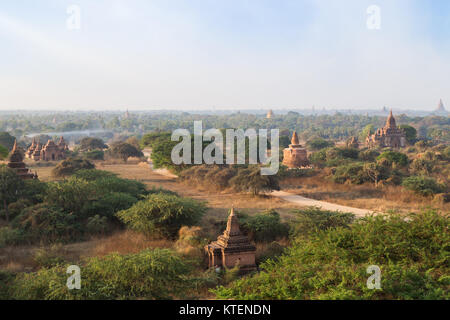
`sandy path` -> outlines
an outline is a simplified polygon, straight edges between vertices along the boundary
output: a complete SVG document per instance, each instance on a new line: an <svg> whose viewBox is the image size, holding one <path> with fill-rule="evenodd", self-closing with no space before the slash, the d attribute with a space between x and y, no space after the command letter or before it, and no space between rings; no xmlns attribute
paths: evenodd
<svg viewBox="0 0 450 320"><path fill-rule="evenodd" d="M303 206L318 207L325 210L339 211L344 212L349 212L355 214L355 216L360 217L373 213L371 210L355 208L331 203L307 198L297 195L282 191L274 191L270 194L273 196L278 197L286 201Z"/></svg>

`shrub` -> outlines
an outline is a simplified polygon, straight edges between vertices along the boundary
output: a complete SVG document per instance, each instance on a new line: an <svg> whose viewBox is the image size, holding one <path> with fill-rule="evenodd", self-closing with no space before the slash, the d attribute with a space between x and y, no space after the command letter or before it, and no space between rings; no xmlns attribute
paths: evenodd
<svg viewBox="0 0 450 320"><path fill-rule="evenodd" d="M372 162L381 154L377 151L368 149L370 150L361 151L359 154L359 159L366 162Z"/></svg>
<svg viewBox="0 0 450 320"><path fill-rule="evenodd" d="M408 157L404 154L399 152L393 151L385 151L376 159L381 160L386 159L390 164L394 163L402 167L404 167L408 165Z"/></svg>
<svg viewBox="0 0 450 320"><path fill-rule="evenodd" d="M428 160L422 159L414 159L410 166L411 171L416 174L429 174L432 172L433 168L433 162Z"/></svg>
<svg viewBox="0 0 450 320"><path fill-rule="evenodd" d="M125 193L130 195L135 198L139 198L143 195L147 194L145 185L141 182L134 180L124 179L113 176L109 176L111 177L106 177L102 178L92 181L91 185L93 186L94 190L98 190L102 194L117 192L118 193Z"/></svg>
<svg viewBox="0 0 450 320"><path fill-rule="evenodd" d="M103 192L102 188L94 186L94 184L82 179L73 177L63 182L52 182L48 184L47 194L44 201L56 208L59 208L66 212L75 214L80 217L84 215L84 208L89 206L90 202L97 199L99 193Z"/></svg>
<svg viewBox="0 0 450 320"><path fill-rule="evenodd" d="M342 165L337 167L333 174L333 181L337 183L345 183L347 180L354 184L361 184L365 182L366 178L364 174L364 164L360 163L350 163L352 164Z"/></svg>
<svg viewBox="0 0 450 320"><path fill-rule="evenodd" d="M21 231L17 229L14 229L10 227L6 226L7 227L0 227L0 248L10 245L15 245L20 244L23 240L23 235Z"/></svg>
<svg viewBox="0 0 450 320"><path fill-rule="evenodd" d="M403 180L403 185L405 188L423 196L430 196L442 192L443 188L440 184L437 183L435 179L427 177L421 176L411 176Z"/></svg>
<svg viewBox="0 0 450 320"><path fill-rule="evenodd" d="M143 157L143 153L137 147L125 142L121 142L113 145L110 153L113 157L117 157L123 159L121 160L127 161L128 158L133 157Z"/></svg>
<svg viewBox="0 0 450 320"><path fill-rule="evenodd" d="M88 181L92 181L104 178L116 177L117 175L111 172L106 171L102 170L92 169L82 169L74 173L73 177L74 177Z"/></svg>
<svg viewBox="0 0 450 320"><path fill-rule="evenodd" d="M257 195L262 192L269 192L273 190L278 190L280 189L277 177L276 175L267 175L265 176L261 175L260 168L256 166L255 167L245 168L240 168L236 176L230 180L230 185L238 192L250 192L254 195Z"/></svg>
<svg viewBox="0 0 450 320"><path fill-rule="evenodd" d="M11 286L12 298L22 300L55 300L90 299L94 300L117 299L170 299L177 295L182 295L189 288L192 281L188 277L193 270L185 260L180 258L175 252L165 249L156 249L152 250L145 250L137 254L122 255L113 254L100 258L89 258L82 267L82 284L80 290L69 290L66 285L67 277L66 266L59 266L41 269L37 272L31 273L22 273L16 276Z"/></svg>
<svg viewBox="0 0 450 320"><path fill-rule="evenodd" d="M275 210L269 210L264 212L257 214L253 216L249 216L244 214L239 214L239 219L241 228L244 233L248 234L250 238L257 242L271 242L276 240L280 238L284 238L289 236L289 226L286 224L281 222L280 216Z"/></svg>
<svg viewBox="0 0 450 320"><path fill-rule="evenodd" d="M8 157L9 151L7 148L1 145L0 146L0 160L6 159Z"/></svg>
<svg viewBox="0 0 450 320"><path fill-rule="evenodd" d="M84 152L88 151L87 152L96 150L100 151L107 148L107 145L101 139L92 137L84 137L80 142L80 151Z"/></svg>
<svg viewBox="0 0 450 320"><path fill-rule="evenodd" d="M347 228L354 222L355 216L351 213L344 213L337 211L322 210L318 208L312 207L311 208L294 211L296 218L291 224L291 237L305 237L317 232L337 228Z"/></svg>
<svg viewBox="0 0 450 320"><path fill-rule="evenodd" d="M334 143L330 141L328 141L322 138L315 138L313 139L306 142L308 143L306 143L309 148L313 150L318 150L334 146Z"/></svg>
<svg viewBox="0 0 450 320"><path fill-rule="evenodd" d="M450 299L448 288L450 284L448 259L449 227L450 217L431 211L418 214L412 214L407 217L396 215L366 217L346 228L333 228L313 234L305 239L300 239L280 257L275 261L269 260L261 265L261 273L235 281L227 287L221 286L214 290L218 299L250 299L254 300L273 299L429 299ZM369 265L379 265L382 271L381 290L369 290L366 284L368 276L366 270Z"/></svg>
<svg viewBox="0 0 450 320"><path fill-rule="evenodd" d="M76 238L81 233L81 229L76 217L74 214L66 213L60 208L52 206L46 203L42 203L25 209L21 215L14 220L14 225L24 232L24 234L28 240L34 240L38 239L46 242L50 241L71 240Z"/></svg>
<svg viewBox="0 0 450 320"><path fill-rule="evenodd" d="M86 152L83 155L86 159L91 160L104 160L104 151L100 150L94 150Z"/></svg>
<svg viewBox="0 0 450 320"><path fill-rule="evenodd" d="M40 268L45 267L43 268L48 268L60 265L66 263L65 259L60 256L61 250L62 252L62 246L59 244L55 244L57 245L53 245L49 248L41 248L37 250L34 254L33 259L34 261Z"/></svg>
<svg viewBox="0 0 450 320"><path fill-rule="evenodd" d="M129 208L135 204L138 200L138 199L129 194L120 192L112 192L106 194L102 196L97 200L93 201L84 209L87 216L94 216L98 215L108 219L115 219L115 213Z"/></svg>
<svg viewBox="0 0 450 320"><path fill-rule="evenodd" d="M86 226L89 233L95 234L100 233L104 233L106 232L108 228L107 217L103 216L102 218L100 215L95 215L95 216L88 218Z"/></svg>
<svg viewBox="0 0 450 320"><path fill-rule="evenodd" d="M68 158L68 159L62 161L52 170L52 174L56 177L64 177L69 176L75 173L76 171L84 169L94 169L95 165L91 163L91 162L87 160L81 159Z"/></svg>
<svg viewBox="0 0 450 320"><path fill-rule="evenodd" d="M152 194L147 196L144 200L138 202L128 209L117 213L117 217L126 225L131 229L140 232L150 235L168 237L174 238L177 234L179 229L183 226L192 226L199 222L206 210L205 205L190 198L184 198L172 195L162 194Z"/></svg>

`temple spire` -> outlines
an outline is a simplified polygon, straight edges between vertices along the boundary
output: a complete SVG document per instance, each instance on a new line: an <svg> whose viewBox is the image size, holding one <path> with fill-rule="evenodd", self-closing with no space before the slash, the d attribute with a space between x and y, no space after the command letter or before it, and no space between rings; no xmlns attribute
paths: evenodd
<svg viewBox="0 0 450 320"><path fill-rule="evenodd" d="M12 153L16 152L17 148L17 139L15 139L14 145L12 151L11 150Z"/></svg>
<svg viewBox="0 0 450 320"><path fill-rule="evenodd" d="M391 109L388 117L386 123L386 128L396 128L396 123L395 119L393 115L392 109Z"/></svg>
<svg viewBox="0 0 450 320"><path fill-rule="evenodd" d="M291 140L291 144L294 145L299 145L299 139L297 134L295 130L293 133L293 135Z"/></svg>

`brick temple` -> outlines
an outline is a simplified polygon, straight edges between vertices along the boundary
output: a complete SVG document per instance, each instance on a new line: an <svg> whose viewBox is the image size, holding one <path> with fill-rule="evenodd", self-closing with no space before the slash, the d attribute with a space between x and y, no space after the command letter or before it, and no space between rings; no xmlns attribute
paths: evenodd
<svg viewBox="0 0 450 320"><path fill-rule="evenodd" d="M297 133L294 131L289 147L284 149L283 153L284 155L282 164L290 168L298 168L307 167L310 165L309 161L307 157L307 150L300 145Z"/></svg>
<svg viewBox="0 0 450 320"><path fill-rule="evenodd" d="M25 154L26 157L35 161L52 161L61 160L66 158L66 151L68 150L68 146L63 137L62 136L57 144L52 140L48 140L48 142L44 145L34 139L31 145Z"/></svg>
<svg viewBox="0 0 450 320"><path fill-rule="evenodd" d="M204 247L208 255L210 268L224 267L228 268L232 268L239 264L240 272L244 273L256 270L255 258L256 248L249 240L248 237L241 232L238 219L232 207L227 223L227 227L223 234L219 236L217 240Z"/></svg>
<svg viewBox="0 0 450 320"><path fill-rule="evenodd" d="M406 139L405 132L401 129L397 127L395 119L391 110L384 127L379 129L373 134L367 136L366 141L366 145L370 148L383 147L398 148L406 146Z"/></svg>
<svg viewBox="0 0 450 320"><path fill-rule="evenodd" d="M38 177L36 173L31 173L29 169L28 169L23 161L23 157L22 154L17 146L17 141L15 141L14 145L9 157L9 161L7 165L9 168L13 169L16 173L22 180L26 180L37 179Z"/></svg>

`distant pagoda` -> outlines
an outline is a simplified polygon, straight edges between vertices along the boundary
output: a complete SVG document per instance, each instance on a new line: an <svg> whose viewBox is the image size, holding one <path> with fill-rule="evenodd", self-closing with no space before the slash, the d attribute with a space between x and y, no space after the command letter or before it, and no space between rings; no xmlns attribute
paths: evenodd
<svg viewBox="0 0 450 320"><path fill-rule="evenodd" d="M241 232L237 216L234 211L232 207L228 218L226 230L223 234L219 236L217 240L205 246L205 250L208 255L210 268L215 268L219 267L232 268L238 265L242 273L256 270L255 258L256 248L249 240L248 237Z"/></svg>
<svg viewBox="0 0 450 320"><path fill-rule="evenodd" d="M308 167L310 165L309 161L307 157L307 150L300 145L298 136L295 130L294 132L289 147L284 149L283 152L284 157L283 158L283 165L284 165L291 169L296 168Z"/></svg>
<svg viewBox="0 0 450 320"><path fill-rule="evenodd" d="M38 177L36 173L35 174L31 173L29 169L28 169L23 161L23 157L21 152L20 151L17 146L17 141L15 141L14 146L10 154L9 159L7 166L15 171L18 176L23 180L27 180L36 179Z"/></svg>
<svg viewBox="0 0 450 320"><path fill-rule="evenodd" d="M272 119L274 115L272 110L269 110L266 116L267 119Z"/></svg>
<svg viewBox="0 0 450 320"><path fill-rule="evenodd" d="M373 134L369 134L366 138L366 143L367 147L372 148L380 147L382 148L386 147L395 148L405 147L406 143L406 137L405 132L396 125L396 121L391 110L387 119L384 127L379 129Z"/></svg>
<svg viewBox="0 0 450 320"><path fill-rule="evenodd" d="M447 114L447 112L444 106L442 99L440 99L438 106L434 113L437 114Z"/></svg>

